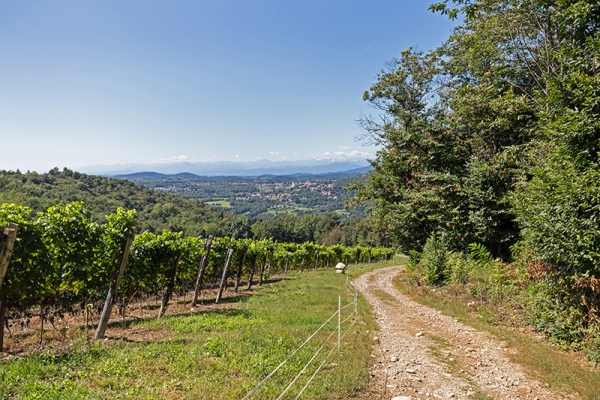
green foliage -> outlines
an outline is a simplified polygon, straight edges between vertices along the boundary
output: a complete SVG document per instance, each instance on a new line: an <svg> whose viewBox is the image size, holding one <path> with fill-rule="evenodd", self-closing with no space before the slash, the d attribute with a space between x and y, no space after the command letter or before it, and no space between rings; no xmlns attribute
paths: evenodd
<svg viewBox="0 0 600 400"><path fill-rule="evenodd" d="M424 278L427 283L432 284L439 284L444 282L448 278L447 273L446 263L449 251L446 235L434 233L427 240L423 248L423 253L420 259L419 264L424 267Z"/></svg>
<svg viewBox="0 0 600 400"><path fill-rule="evenodd" d="M17 236L7 274L1 291L6 294L9 306L25 309L35 304L48 304L67 300L73 303L78 298L97 295L107 289L113 272L120 262L126 237L130 234L135 223L135 212L118 209L116 213L109 215L105 224L100 224L91 221L91 214L82 202L75 202L60 206L50 207L47 211L35 214L29 209L21 206L4 204L0 208L0 226L12 221L19 225Z"/></svg>
<svg viewBox="0 0 600 400"><path fill-rule="evenodd" d="M207 225L213 223L221 223L225 220L236 219L230 214L222 213L197 201L173 194L152 190L125 180L83 174L66 169L60 171L56 168L42 175L35 172L26 172L0 171L0 188L2 192L1 201L7 203L14 203L29 207L36 212L43 212L55 205L64 206L72 202L84 202L91 213L91 220L99 223L103 222L105 216L113 213L119 208L136 210L137 227L139 231L147 230L160 233L164 230L177 231L183 230L189 235L199 235ZM231 236L230 232L224 235Z"/></svg>
<svg viewBox="0 0 600 400"><path fill-rule="evenodd" d="M366 139L382 146L372 163L375 170L364 185L357 185L359 202L370 202L370 214L387 226L404 251L416 251L410 270L417 283L462 285L469 294L483 302L499 303L514 295L524 296L517 307L528 308L529 322L563 346L586 347L587 354L597 354L597 328L600 317L600 225L600 74L600 4L591 0L558 1L466 0L444 0L429 6L431 10L463 21L443 45L430 52L403 51L399 60L389 63L363 97L383 115L361 119ZM496 257L517 262L511 265L499 262ZM530 287L532 291L522 294L520 287ZM511 256L510 247L519 251ZM443 239L437 232L447 232Z"/></svg>
<svg viewBox="0 0 600 400"><path fill-rule="evenodd" d="M134 232L136 224L136 211L119 208L102 223L93 222L91 213L84 203L76 202L50 208L46 211L35 214L28 208L7 204L0 206L0 224L15 222L20 224L12 258L2 291L7 294L9 308L27 309L33 305L63 304L69 307L79 302L92 303L102 298L121 262L127 240ZM267 271L278 271L332 266L346 255L353 262L367 261L392 257L393 250L385 248L345 247L338 245L332 248L311 242L282 244L270 239L259 240L229 237L213 238L212 246L204 272L205 281L216 280L221 277L228 249L234 249L233 266L228 271L228 277L234 276L240 266L242 273L257 272L256 265L267 266ZM200 258L204 255L204 239L196 236L186 237L183 232L163 231L160 235L146 230L134 237L118 295L129 297L142 294L158 294L174 279L175 289L185 293L195 284ZM316 219L316 226L323 221Z"/></svg>

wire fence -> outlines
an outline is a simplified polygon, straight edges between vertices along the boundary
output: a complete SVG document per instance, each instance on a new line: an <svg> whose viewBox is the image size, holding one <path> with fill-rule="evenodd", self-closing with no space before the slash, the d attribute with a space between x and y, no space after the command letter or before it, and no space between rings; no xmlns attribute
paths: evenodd
<svg viewBox="0 0 600 400"><path fill-rule="evenodd" d="M346 281L345 288L353 296L353 301L342 306L342 295L338 296L338 309L314 332L297 348L269 374L251 390L250 390L242 400L250 399L262 386L275 376L278 371L295 356L303 348L312 340L316 337L319 332L337 316L337 329L333 330L330 334L323 342L321 346L317 349L309 360L285 388L277 398L279 400L294 387L294 385L327 346L332 347L322 360L313 373L294 398L298 400L334 353L336 349L340 352L342 340L355 324L358 320L358 292L355 287L348 282L348 274L346 274ZM350 307L354 307L352 311L346 318L342 320L342 311ZM337 332L337 341L331 344L331 340ZM352 319L350 325L344 328L344 324L348 323Z"/></svg>

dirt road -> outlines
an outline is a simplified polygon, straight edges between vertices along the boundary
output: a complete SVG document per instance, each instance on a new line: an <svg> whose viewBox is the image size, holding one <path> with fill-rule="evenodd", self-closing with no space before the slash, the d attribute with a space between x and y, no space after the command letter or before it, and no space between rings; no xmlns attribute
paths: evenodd
<svg viewBox="0 0 600 400"><path fill-rule="evenodd" d="M400 293L391 282L404 267L389 267L364 274L353 283L371 304L379 325L379 331L373 333L375 343L373 355L374 361L371 372L372 378L370 389L364 397L376 399L458 399L525 399L554 400L564 398L551 392L525 374L520 365L511 362L507 356L509 350L489 334L480 332L432 309L415 302Z"/></svg>

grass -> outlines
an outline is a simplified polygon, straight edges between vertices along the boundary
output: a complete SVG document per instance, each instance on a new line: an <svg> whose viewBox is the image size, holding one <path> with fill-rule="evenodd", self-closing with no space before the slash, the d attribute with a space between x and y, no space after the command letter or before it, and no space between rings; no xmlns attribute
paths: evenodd
<svg viewBox="0 0 600 400"><path fill-rule="evenodd" d="M600 371L589 363L581 359L558 349L544 341L522 332L493 324L489 320L471 312L467 306L458 300L452 300L444 297L442 289L434 292L418 291L407 285L401 274L395 281L396 286L404 293L423 304L439 310L446 315L453 317L462 323L471 326L477 330L489 332L499 340L505 343L510 350L507 354L511 360L522 365L530 375L554 390L568 394L576 393L583 399L600 399Z"/></svg>
<svg viewBox="0 0 600 400"><path fill-rule="evenodd" d="M268 210L267 211L268 214L277 215L282 215L284 214L297 215L299 212L310 211L314 209L310 208L297 205L294 205L293 208L278 208L274 209L272 208Z"/></svg>
<svg viewBox="0 0 600 400"><path fill-rule="evenodd" d="M176 315L160 319L139 320L130 324L129 329L147 332L143 340L112 340L92 342L82 333L71 350L62 354L49 349L0 364L0 398L38 399L240 399L270 372L320 326L337 308L338 295L342 295L344 304L351 302L352 297L345 288L345 276L328 271L293 273L290 279L262 288L259 295L241 299L234 307L201 314ZM367 331L376 327L365 301L359 301L360 322L353 326L343 340L341 353L334 351L322 370L304 392L303 398L314 399L346 398L366 388L371 347ZM330 345L336 340L335 323L330 323L306 348L300 351L251 398L260 399L276 398L302 368L329 334L334 333ZM285 398L294 398L316 367L309 367ZM393 263L352 266L350 272L354 275ZM323 354L327 353L331 347L325 347ZM348 307L342 318L353 308ZM315 365L322 361L320 356Z"/></svg>
<svg viewBox="0 0 600 400"><path fill-rule="evenodd" d="M212 206L218 206L222 208L232 208L230 201L222 200L218 201L210 201L205 203Z"/></svg>

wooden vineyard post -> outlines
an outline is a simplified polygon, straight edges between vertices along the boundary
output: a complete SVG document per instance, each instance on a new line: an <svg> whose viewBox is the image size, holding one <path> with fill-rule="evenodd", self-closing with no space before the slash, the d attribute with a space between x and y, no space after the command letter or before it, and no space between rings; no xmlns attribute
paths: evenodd
<svg viewBox="0 0 600 400"><path fill-rule="evenodd" d="M289 260L289 256L287 256L286 259L285 264L284 273L286 276L288 272Z"/></svg>
<svg viewBox="0 0 600 400"><path fill-rule="evenodd" d="M3 350L4 328L4 320L6 309L7 295L5 294L0 294L0 352L4 351Z"/></svg>
<svg viewBox="0 0 600 400"><path fill-rule="evenodd" d="M213 237L209 235L205 243L204 249L204 253L201 259L199 266L195 287L192 303L192 307L196 307L198 297L202 283L202 280L212 243Z"/></svg>
<svg viewBox="0 0 600 400"><path fill-rule="evenodd" d="M14 223L8 223L3 232L0 236L0 291L2 288L2 284L8 268L10 261L14 244L16 237L18 225ZM0 322L3 324L3 318Z"/></svg>
<svg viewBox="0 0 600 400"><path fill-rule="evenodd" d="M246 248L243 253L240 264L238 265L234 287L234 293L238 293L239 284L241 277L242 272L247 252L247 248Z"/></svg>
<svg viewBox="0 0 600 400"><path fill-rule="evenodd" d="M256 266L256 257L253 261L250 271L249 276L247 288L247 290L250 290L252 286L252 282L254 273Z"/></svg>
<svg viewBox="0 0 600 400"><path fill-rule="evenodd" d="M262 261L261 264L259 278L258 285L261 286L262 286L263 277L266 260Z"/></svg>
<svg viewBox="0 0 600 400"><path fill-rule="evenodd" d="M0 237L0 293L2 288L4 278L8 269L16 236L18 225L14 223L8 223ZM0 350L3 351L4 327L4 321L7 303L7 294L0 294Z"/></svg>
<svg viewBox="0 0 600 400"><path fill-rule="evenodd" d="M316 253L315 264L315 270L317 270L318 269L318 265L320 253L318 252Z"/></svg>
<svg viewBox="0 0 600 400"><path fill-rule="evenodd" d="M175 282L175 278L177 273L177 270L181 255L180 254L176 256L174 262L170 272L169 281L163 292L161 307L159 311L158 318L161 318L164 314L168 305L169 300L170 300Z"/></svg>
<svg viewBox="0 0 600 400"><path fill-rule="evenodd" d="M14 223L8 223L0 237L0 293L2 289L3 281L9 266L13 248L17 233L18 225ZM7 294L0 294L0 352L3 351L4 327L4 321L7 303Z"/></svg>
<svg viewBox="0 0 600 400"><path fill-rule="evenodd" d="M340 351L341 341L341 296L338 296L338 321L338 335L337 342L338 352Z"/></svg>
<svg viewBox="0 0 600 400"><path fill-rule="evenodd" d="M235 249L229 249L227 255L223 271L223 273L218 293L217 294L215 303L219 303L220 300L226 283L228 270L234 250Z"/></svg>
<svg viewBox="0 0 600 400"><path fill-rule="evenodd" d="M271 267L273 259L273 256L271 255L270 259L267 264L267 268L266 279L268 280L270 276L271 272Z"/></svg>
<svg viewBox="0 0 600 400"><path fill-rule="evenodd" d="M111 284L107 295L102 313L94 339L98 340L103 338L111 315L114 302L124 270L126 265L132 242L134 237L135 227L132 227L123 248L121 261L119 267L114 270Z"/></svg>

